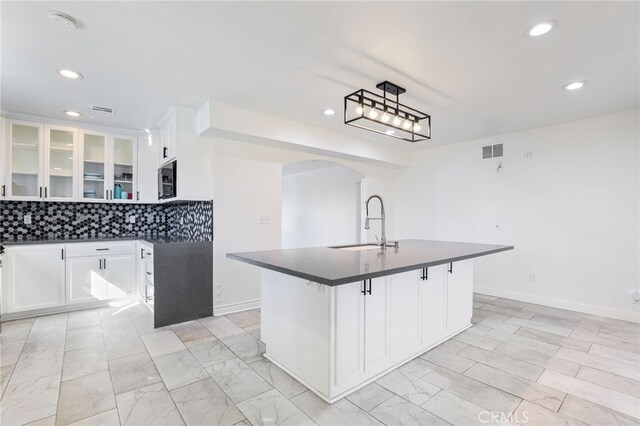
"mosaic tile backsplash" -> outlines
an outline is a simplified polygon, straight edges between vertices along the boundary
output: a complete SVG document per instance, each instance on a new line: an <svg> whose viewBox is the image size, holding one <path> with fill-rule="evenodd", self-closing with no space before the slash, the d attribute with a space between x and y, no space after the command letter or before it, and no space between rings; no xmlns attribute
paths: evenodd
<svg viewBox="0 0 640 426"><path fill-rule="evenodd" d="M146 236L174 236L188 238L197 241L211 241L213 237L212 227L213 221L213 205L211 201L182 203L178 204L118 204L96 203L69 203L14 201L0 201L0 241L10 241L30 239L43 239L100 238ZM24 215L31 215L31 224L24 224ZM129 217L135 215L135 223L129 223Z"/></svg>

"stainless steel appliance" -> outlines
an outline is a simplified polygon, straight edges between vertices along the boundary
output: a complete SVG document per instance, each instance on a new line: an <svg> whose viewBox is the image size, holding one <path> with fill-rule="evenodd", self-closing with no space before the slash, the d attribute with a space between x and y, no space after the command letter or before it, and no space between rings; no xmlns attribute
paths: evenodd
<svg viewBox="0 0 640 426"><path fill-rule="evenodd" d="M166 199L175 198L177 195L177 161L175 160L161 166L158 170L158 199Z"/></svg>

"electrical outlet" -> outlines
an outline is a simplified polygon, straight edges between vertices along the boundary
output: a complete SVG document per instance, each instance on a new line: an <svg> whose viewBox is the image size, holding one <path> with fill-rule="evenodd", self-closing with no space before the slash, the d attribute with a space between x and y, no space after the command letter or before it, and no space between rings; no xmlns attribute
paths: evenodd
<svg viewBox="0 0 640 426"><path fill-rule="evenodd" d="M27 225L30 225L32 222L32 218L30 214L27 214L23 216L23 223Z"/></svg>
<svg viewBox="0 0 640 426"><path fill-rule="evenodd" d="M259 219L259 224L262 225L269 225L270 223L270 217L268 216L261 216Z"/></svg>
<svg viewBox="0 0 640 426"><path fill-rule="evenodd" d="M638 304L640 303L640 291L634 291L631 295L631 297L633 301L633 303Z"/></svg>
<svg viewBox="0 0 640 426"><path fill-rule="evenodd" d="M129 222L130 224L134 224L136 221L136 216L134 215L130 215L129 218Z"/></svg>
<svg viewBox="0 0 640 426"><path fill-rule="evenodd" d="M524 155L525 160L532 159L533 157L533 153L534 155L533 151L526 151Z"/></svg>
<svg viewBox="0 0 640 426"><path fill-rule="evenodd" d="M536 274L532 273L529 273L529 281L532 282L536 282Z"/></svg>

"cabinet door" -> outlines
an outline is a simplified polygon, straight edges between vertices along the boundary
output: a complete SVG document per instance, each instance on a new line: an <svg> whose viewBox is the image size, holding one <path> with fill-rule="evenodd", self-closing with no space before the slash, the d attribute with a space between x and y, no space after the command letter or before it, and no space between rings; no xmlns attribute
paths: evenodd
<svg viewBox="0 0 640 426"><path fill-rule="evenodd" d="M352 384L358 383L364 376L364 326L365 310L364 301L365 297L362 293L363 285L362 281L353 283L335 286L335 348L335 373L334 382L337 387L347 387Z"/></svg>
<svg viewBox="0 0 640 426"><path fill-rule="evenodd" d="M446 329L447 295L446 287L447 281L447 267L443 265L428 268L426 275L426 279L421 280L422 292L422 325L423 347L428 347L444 337Z"/></svg>
<svg viewBox="0 0 640 426"><path fill-rule="evenodd" d="M10 180L7 184L7 198L17 200L40 200L43 196L42 180L43 162L43 125L26 121L8 120L9 146L9 156L8 175Z"/></svg>
<svg viewBox="0 0 640 426"><path fill-rule="evenodd" d="M5 171L7 166L6 161L8 148L7 145L7 133L6 118L0 115L0 199L5 199L7 190L5 183L6 176L5 175Z"/></svg>
<svg viewBox="0 0 640 426"><path fill-rule="evenodd" d="M447 265L451 268L447 272L447 330L451 332L458 330L470 324L472 315L473 269L473 262L470 260L466 260Z"/></svg>
<svg viewBox="0 0 640 426"><path fill-rule="evenodd" d="M110 199L115 202L134 202L136 191L136 162L137 155L136 142L136 138L128 136L112 135L111 140L111 163L109 168L111 185L108 189L110 192Z"/></svg>
<svg viewBox="0 0 640 426"><path fill-rule="evenodd" d="M108 135L103 133L82 131L80 135L80 144L79 155L81 160L79 173L81 182L79 192L79 198L84 201L103 201L108 198L106 181L107 177L107 151Z"/></svg>
<svg viewBox="0 0 640 426"><path fill-rule="evenodd" d="M7 299L6 307L8 312L16 312L65 305L65 278L64 245L41 245L43 246L13 247L8 249L7 264L5 266L9 268L8 281L3 287L3 297Z"/></svg>
<svg viewBox="0 0 640 426"><path fill-rule="evenodd" d="M421 343L422 332L421 311L421 285L419 279L419 271L411 271L403 273L389 276L390 282L390 334L391 356L392 360L397 362L415 353L419 350Z"/></svg>
<svg viewBox="0 0 640 426"><path fill-rule="evenodd" d="M368 375L381 371L389 365L390 359L390 277L373 278L367 285L367 290L371 290L371 294L367 293L364 297L365 305L365 320L364 324L365 332L365 346L364 350L365 362L365 373Z"/></svg>
<svg viewBox="0 0 640 426"><path fill-rule="evenodd" d="M77 186L76 182L77 176L76 160L77 154L77 130L73 128L60 126L46 125L45 130L44 187L44 199L52 201L68 201L77 199Z"/></svg>
<svg viewBox="0 0 640 426"><path fill-rule="evenodd" d="M67 271L66 275L67 303L72 303L103 300L108 299L106 282L102 274L102 256L87 256L85 257L77 257L67 258L66 265Z"/></svg>
<svg viewBox="0 0 640 426"><path fill-rule="evenodd" d="M153 133L139 138L137 145L138 154L137 181L137 187L136 200L140 202L149 203L158 203L158 170L159 166L158 155L160 148L159 144L160 137L158 133Z"/></svg>
<svg viewBox="0 0 640 426"><path fill-rule="evenodd" d="M125 254L123 255L114 255L104 256L103 261L103 275L105 279L107 288L107 298L123 297L134 293L135 283L135 254Z"/></svg>

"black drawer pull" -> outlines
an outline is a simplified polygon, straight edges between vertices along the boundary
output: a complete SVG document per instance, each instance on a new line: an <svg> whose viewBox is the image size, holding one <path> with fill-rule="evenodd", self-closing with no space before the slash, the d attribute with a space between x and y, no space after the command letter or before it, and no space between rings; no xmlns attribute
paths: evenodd
<svg viewBox="0 0 640 426"><path fill-rule="evenodd" d="M96 249L96 251L107 251L110 249L108 248L100 248Z"/></svg>

